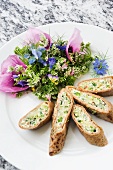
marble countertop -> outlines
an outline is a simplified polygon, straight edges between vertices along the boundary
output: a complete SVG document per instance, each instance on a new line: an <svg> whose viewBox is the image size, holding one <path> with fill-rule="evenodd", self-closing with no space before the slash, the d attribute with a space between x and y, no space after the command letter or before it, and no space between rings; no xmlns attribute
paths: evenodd
<svg viewBox="0 0 113 170"><path fill-rule="evenodd" d="M36 26L57 22L66 22L71 21L99 26L108 30L113 31L113 0L18 0L0 0L0 47L2 46L12 38L17 35L28 29L29 26ZM12 165L5 160L1 155L0 158L0 168L2 168L6 170L17 170L17 168Z"/></svg>

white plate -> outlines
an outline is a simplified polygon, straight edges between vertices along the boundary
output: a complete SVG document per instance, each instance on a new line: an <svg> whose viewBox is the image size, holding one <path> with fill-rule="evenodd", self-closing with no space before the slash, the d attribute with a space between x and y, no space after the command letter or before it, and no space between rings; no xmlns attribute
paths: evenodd
<svg viewBox="0 0 113 170"><path fill-rule="evenodd" d="M32 94L22 96L21 99L13 98L3 93L0 93L0 154L7 160L14 165L20 169L25 170L48 170L69 169L73 168L76 169L76 167L80 169L95 169L99 167L104 168L110 169L112 163L111 161L111 157L113 154L113 124L100 119L93 116L94 120L103 128L109 143L106 147L100 147L94 146L88 143L85 139L80 133L73 122L71 121L69 125L69 128L64 148L60 153L54 156L50 157L48 153L50 130L51 124L49 123L43 127L37 130L33 131L22 130L18 126L18 122L21 117L34 107L40 102L37 97ZM71 36L75 27L81 30L81 34L84 42L91 42L91 46L93 50L105 53L108 49L108 55L111 56L111 60L113 60L113 33L98 27L88 25L72 23L56 23L39 27L40 29L51 34L53 36L57 34L62 35L64 34L64 38L67 39ZM0 65L2 61L8 57L8 55L13 54L14 48L22 43L25 33L23 33L18 36L14 38L4 46L0 50ZM88 74L84 76L81 79L85 79L91 76ZM113 104L113 97L108 98ZM112 63L110 68L113 68ZM90 168L89 163L91 166Z"/></svg>

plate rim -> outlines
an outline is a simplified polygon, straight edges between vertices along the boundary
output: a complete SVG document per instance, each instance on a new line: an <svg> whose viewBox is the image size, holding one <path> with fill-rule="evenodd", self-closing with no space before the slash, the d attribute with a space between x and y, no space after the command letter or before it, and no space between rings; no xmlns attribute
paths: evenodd
<svg viewBox="0 0 113 170"><path fill-rule="evenodd" d="M52 25L59 25L64 24L62 25L66 24L68 24L66 25L71 24L76 26L77 25L81 26L82 24L82 26L91 27L101 30L102 30L113 35L113 32L97 26L86 24L82 23L70 22L63 22L59 23L58 22L54 23L49 23L51 24L41 25L37 27L39 28L44 27L48 27ZM5 159L10 163L14 165L14 166L19 168L21 169L21 168L23 169L20 165L20 168L19 165L18 159L16 163L13 161L12 160L10 157L10 155L7 156L5 153L5 152L1 154L4 158ZM1 52L4 48L6 48L7 45L11 43L11 41L12 41L20 37L24 34L25 34L26 31L25 31L20 34L14 37L9 41L3 45L0 49ZM54 161L52 162L56 161L60 161L59 160L58 156L56 156L50 160ZM107 148L111 147L110 146L106 146L105 149L107 152ZM17 138L19 139L20 138L18 134L17 136L18 136ZM60 158L62 161L64 158L62 159L61 155ZM80 163L78 158L77 157L77 161ZM3 94L5 98L6 95L7 94ZM90 159L90 161L94 162L93 161L93 160ZM104 155L103 158L104 159L105 159ZM67 161L67 157L65 160ZM86 158L84 159L87 159L87 155ZM109 153L105 154L108 155L108 154ZM50 168L51 168L51 167L49 164ZM44 166L45 168L47 167L45 166ZM93 155L95 155L94 153ZM47 161L46 162L47 164Z"/></svg>

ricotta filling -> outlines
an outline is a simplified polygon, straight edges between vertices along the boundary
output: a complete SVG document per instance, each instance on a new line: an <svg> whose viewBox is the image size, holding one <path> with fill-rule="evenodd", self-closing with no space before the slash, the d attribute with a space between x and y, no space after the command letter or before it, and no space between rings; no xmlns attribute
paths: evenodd
<svg viewBox="0 0 113 170"><path fill-rule="evenodd" d="M67 117L67 115L69 111L71 102L69 97L67 96L66 92L62 92L60 96L59 97L59 101L57 109L56 121L54 127L55 129L56 127L56 132L60 131L61 130L62 130L64 124L65 124Z"/></svg>
<svg viewBox="0 0 113 170"><path fill-rule="evenodd" d="M88 106L92 106L96 109L98 109L98 108L102 110L102 111L105 110L103 111L108 111L109 109L105 102L100 98L94 96L90 94L88 94L84 92L79 91L75 89L72 89L71 91L72 95L73 93L75 97L76 95L76 99L77 97L81 102L85 102L83 103L90 105Z"/></svg>
<svg viewBox="0 0 113 170"><path fill-rule="evenodd" d="M94 133L99 131L99 128L93 123L88 115L84 112L82 108L77 106L77 107L74 108L74 115L77 121L84 131L87 131L89 133Z"/></svg>
<svg viewBox="0 0 113 170"><path fill-rule="evenodd" d="M30 112L26 117L22 119L21 124L22 127L29 128L35 126L41 122L45 119L46 116L47 118L48 112L48 104L44 103L37 109L37 108Z"/></svg>
<svg viewBox="0 0 113 170"><path fill-rule="evenodd" d="M113 87L113 82L111 78L105 78L103 79L98 79L89 81L85 81L80 83L79 86L80 87L83 89L90 91L95 91L93 92L98 91L99 91L99 92L104 90L102 89L106 90L111 89L109 88Z"/></svg>

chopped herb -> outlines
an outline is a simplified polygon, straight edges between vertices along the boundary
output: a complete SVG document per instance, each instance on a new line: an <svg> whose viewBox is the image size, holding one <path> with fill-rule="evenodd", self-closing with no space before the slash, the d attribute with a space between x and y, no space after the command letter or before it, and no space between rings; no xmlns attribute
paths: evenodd
<svg viewBox="0 0 113 170"><path fill-rule="evenodd" d="M59 119L58 117L58 122L62 122L63 118L64 117L60 117Z"/></svg>
<svg viewBox="0 0 113 170"><path fill-rule="evenodd" d="M75 92L73 93L77 96L80 96L81 95L80 92Z"/></svg>
<svg viewBox="0 0 113 170"><path fill-rule="evenodd" d="M83 121L79 119L78 122L82 122Z"/></svg>
<svg viewBox="0 0 113 170"><path fill-rule="evenodd" d="M94 86L96 86L98 85L94 82L92 82L93 87Z"/></svg>

